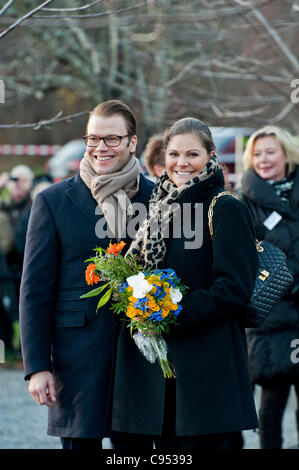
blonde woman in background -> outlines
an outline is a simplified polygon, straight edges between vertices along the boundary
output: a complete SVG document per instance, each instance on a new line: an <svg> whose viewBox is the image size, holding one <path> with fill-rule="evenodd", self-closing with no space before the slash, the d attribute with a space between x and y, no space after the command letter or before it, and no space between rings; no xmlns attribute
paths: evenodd
<svg viewBox="0 0 299 470"><path fill-rule="evenodd" d="M299 145L289 132L276 126L266 126L252 134L248 141L243 157L245 172L242 179L242 191L243 199L248 205L254 219L258 239L270 241L284 251L287 257L287 264L295 279L294 284L290 290L276 306L262 326L248 330L249 366L252 382L262 387L261 403L259 413L259 435L261 448L282 448L281 426L283 413L285 408L291 385L295 386L297 401L299 401L299 367L292 359L292 340L299 338ZM299 435L299 405L296 413L298 433Z"/></svg>

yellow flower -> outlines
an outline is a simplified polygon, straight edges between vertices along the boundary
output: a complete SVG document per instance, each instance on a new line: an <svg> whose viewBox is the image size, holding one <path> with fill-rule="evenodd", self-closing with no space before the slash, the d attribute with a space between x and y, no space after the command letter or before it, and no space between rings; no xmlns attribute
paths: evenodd
<svg viewBox="0 0 299 470"><path fill-rule="evenodd" d="M167 309L162 308L161 314L163 318L167 317L169 313L169 310Z"/></svg>
<svg viewBox="0 0 299 470"><path fill-rule="evenodd" d="M166 308L171 309L172 304L173 305L171 301L167 300L163 302L163 307Z"/></svg>
<svg viewBox="0 0 299 470"><path fill-rule="evenodd" d="M172 310L176 310L178 307L178 305L177 304L173 304L172 302L170 309Z"/></svg>
<svg viewBox="0 0 299 470"><path fill-rule="evenodd" d="M133 305L129 305L127 308L127 310L126 315L130 318L131 318L142 315L143 312L139 309L136 309Z"/></svg>
<svg viewBox="0 0 299 470"><path fill-rule="evenodd" d="M128 292L132 292L133 290L134 289L130 286L128 286L127 289Z"/></svg>
<svg viewBox="0 0 299 470"><path fill-rule="evenodd" d="M137 302L137 298L133 297L135 296L131 296L127 299L132 303L133 303Z"/></svg>
<svg viewBox="0 0 299 470"><path fill-rule="evenodd" d="M150 311L146 311L144 312L143 313L143 318L147 318L150 317L151 313Z"/></svg>

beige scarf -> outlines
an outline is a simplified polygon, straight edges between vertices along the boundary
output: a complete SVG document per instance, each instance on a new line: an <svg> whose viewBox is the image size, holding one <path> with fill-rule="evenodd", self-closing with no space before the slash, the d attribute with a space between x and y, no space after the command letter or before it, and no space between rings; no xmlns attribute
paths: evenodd
<svg viewBox="0 0 299 470"><path fill-rule="evenodd" d="M129 220L132 216L132 206L131 201L138 191L141 169L139 162L133 155L120 171L108 174L98 175L92 167L88 159L85 156L80 163L80 176L90 190L93 197L98 204L106 220L108 225L117 240L126 237L126 227Z"/></svg>

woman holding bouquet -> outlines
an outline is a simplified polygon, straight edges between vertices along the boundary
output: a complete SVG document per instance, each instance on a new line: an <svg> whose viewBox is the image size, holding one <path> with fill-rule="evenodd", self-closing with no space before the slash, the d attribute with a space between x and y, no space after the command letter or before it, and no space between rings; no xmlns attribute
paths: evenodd
<svg viewBox="0 0 299 470"><path fill-rule="evenodd" d="M245 307L253 290L258 264L255 243L255 232L252 220L246 205L229 195L219 198L214 208L213 221L214 236L212 241L209 231L208 220L208 210L213 197L224 190L224 179L215 154L215 148L209 128L198 119L186 118L178 121L170 128L165 138L166 173L162 175L151 197L148 217L139 231L127 254L133 254L149 268L172 268L189 290L183 301L183 309L179 316L179 325L172 328L165 340L168 346L168 357L175 371L176 378L164 378L159 365L148 362L135 346L128 329L124 324L119 338L114 389L113 430L125 433L143 435L146 443L151 435L157 449L220 449L229 447L232 433L242 430L256 428L258 424L248 371L246 338L243 323L245 316ZM170 223L169 234L162 223L168 219ZM162 220L153 232L153 221Z"/></svg>

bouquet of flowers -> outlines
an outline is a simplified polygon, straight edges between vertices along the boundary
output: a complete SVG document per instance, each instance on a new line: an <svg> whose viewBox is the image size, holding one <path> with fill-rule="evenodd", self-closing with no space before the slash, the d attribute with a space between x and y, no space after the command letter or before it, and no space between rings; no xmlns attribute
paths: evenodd
<svg viewBox="0 0 299 470"><path fill-rule="evenodd" d="M89 264L85 272L86 281L88 285L97 284L100 280L105 283L79 298L85 298L102 294L97 306L97 310L108 302L111 297L112 302L111 309L118 314L124 313L132 336L139 349L152 364L158 359L165 378L175 377L175 372L167 358L167 345L162 335L168 333L171 324L176 324L178 315L183 308L180 303L187 289L180 281L173 269L165 269L152 271L138 264L134 256L123 257L120 253L125 244L122 240L119 244L110 244L107 250L100 248L95 249L96 255L88 260Z"/></svg>

